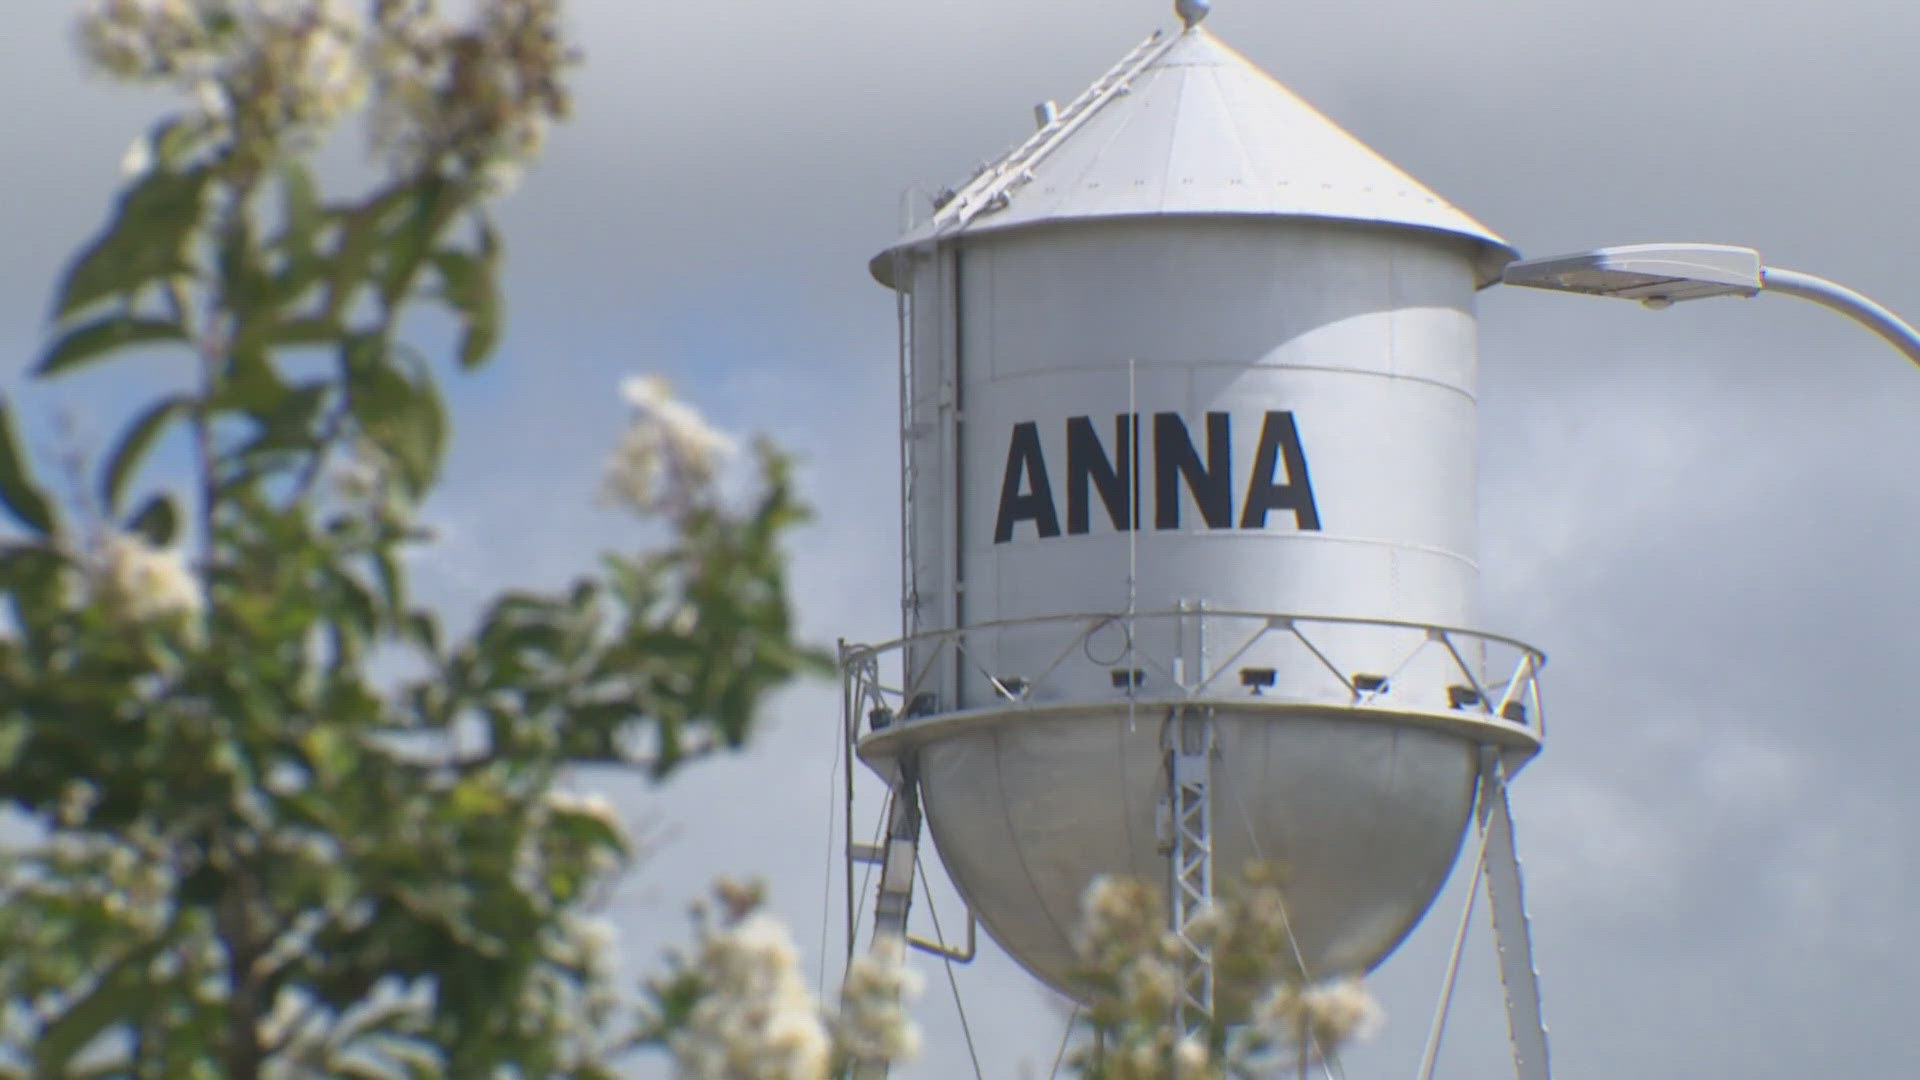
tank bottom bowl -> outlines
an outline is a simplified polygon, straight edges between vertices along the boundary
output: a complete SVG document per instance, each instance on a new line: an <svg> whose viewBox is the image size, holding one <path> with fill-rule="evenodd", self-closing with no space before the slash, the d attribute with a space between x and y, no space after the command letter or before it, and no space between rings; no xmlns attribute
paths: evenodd
<svg viewBox="0 0 1920 1080"><path fill-rule="evenodd" d="M1370 710L1265 703L1214 707L1211 803L1216 891L1256 862L1278 874L1300 954L1311 979L1370 970L1399 944L1431 904L1455 861L1473 804L1480 738L1421 717ZM1061 993L1078 997L1075 941L1084 892L1101 875L1131 875L1167 888L1169 864L1156 818L1165 787L1162 728L1170 708L1139 705L1131 712L1109 708L1037 709L931 718L914 725L925 817L948 873L990 935L1031 973Z"/></svg>

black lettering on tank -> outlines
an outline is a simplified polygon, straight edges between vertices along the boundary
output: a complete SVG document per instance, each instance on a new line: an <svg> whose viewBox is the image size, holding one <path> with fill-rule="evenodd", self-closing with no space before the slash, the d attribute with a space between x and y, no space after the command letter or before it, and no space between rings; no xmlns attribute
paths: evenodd
<svg viewBox="0 0 1920 1080"><path fill-rule="evenodd" d="M1265 415L1253 469L1244 501L1240 527L1244 529L1262 529L1266 527L1268 513L1276 510L1293 512L1297 529L1317 532L1321 527L1304 453L1293 414L1287 411L1269 411ZM1285 480L1277 482L1273 473L1284 458Z"/></svg>
<svg viewBox="0 0 1920 1080"><path fill-rule="evenodd" d="M1096 488L1109 519L1116 530L1125 531L1138 525L1137 505L1129 515L1129 505L1136 498L1132 458L1138 454L1138 418L1122 414L1114 418L1114 455L1108 456L1090 418L1083 416L1069 418L1066 425L1067 445L1067 534L1082 535L1090 532L1089 481Z"/></svg>
<svg viewBox="0 0 1920 1080"><path fill-rule="evenodd" d="M1231 478L1231 442L1229 414L1222 412L1206 413L1207 459L1203 465L1183 419L1177 413L1165 412L1154 415L1156 529L1176 529L1180 527L1179 485L1183 477L1209 529L1231 528L1233 524Z"/></svg>
<svg viewBox="0 0 1920 1080"><path fill-rule="evenodd" d="M1061 534L1037 424L1029 421L1015 424L1011 437L999 503L994 543L1009 542L1018 521L1033 521L1040 538L1051 538Z"/></svg>

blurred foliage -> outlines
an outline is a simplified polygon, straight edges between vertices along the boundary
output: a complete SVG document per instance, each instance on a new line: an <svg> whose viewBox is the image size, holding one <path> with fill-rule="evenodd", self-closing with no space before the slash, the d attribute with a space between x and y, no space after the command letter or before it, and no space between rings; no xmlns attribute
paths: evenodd
<svg viewBox="0 0 1920 1080"><path fill-rule="evenodd" d="M1131 878L1098 878L1085 893L1077 943L1081 962L1077 988L1083 1001L1082 1024L1090 1037L1066 1057L1072 1074L1092 1080L1244 1080L1288 1076L1304 1080L1315 1065L1331 1076L1341 1047L1370 1034L1382 1021L1378 1006L1355 977L1314 978L1305 968L1290 923L1281 874L1261 863L1219 882L1219 896L1180 936L1170 930L1161 887ZM1211 960L1213 1010L1210 1015L1189 1006L1188 995L1199 996L1197 957Z"/></svg>
<svg viewBox="0 0 1920 1080"><path fill-rule="evenodd" d="M659 548L615 556L559 593L512 591L491 599L470 631L452 633L409 592L406 553L431 540L415 511L434 486L452 429L439 380L488 362L501 335L500 243L485 209L565 110L558 0L486 0L458 27L415 0L99 0L83 15L82 37L94 65L120 78L177 87L194 103L135 145L126 189L56 287L54 337L33 371L42 380L167 355L185 387L136 408L81 484L55 485L0 407L0 797L33 827L0 855L0 1077L605 1077L634 1032L608 976L611 946L590 911L633 852L622 824L604 803L563 789L571 769L595 764L642 768L657 778L708 749L740 745L770 691L824 662L793 637L781 544L803 516L781 457L762 447L754 492L731 502L710 486L675 493ZM368 191L326 196L308 164L321 135L365 105L388 170ZM403 339L409 317L438 310L458 327L452 356L436 363ZM166 444L187 449L185 475L155 475L147 457Z"/></svg>
<svg viewBox="0 0 1920 1080"><path fill-rule="evenodd" d="M763 888L722 880L713 888L714 905L698 904L693 908L696 948L690 953L669 953L667 973L648 980L648 1001L634 1045L662 1050L671 1056L678 1080L821 1080L849 1075L858 1066L885 1066L917 1055L920 1035L908 1016L907 1005L923 988L920 978L904 966L907 943L900 937L879 937L867 954L849 960L836 1009L827 1009L807 987L788 927L763 909Z"/></svg>

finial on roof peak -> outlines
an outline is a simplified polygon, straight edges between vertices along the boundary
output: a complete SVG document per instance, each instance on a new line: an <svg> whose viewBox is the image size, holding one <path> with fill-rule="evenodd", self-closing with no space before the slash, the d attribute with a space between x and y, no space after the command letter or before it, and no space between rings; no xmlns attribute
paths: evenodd
<svg viewBox="0 0 1920 1080"><path fill-rule="evenodd" d="M1203 20L1209 12L1211 7L1210 0L1176 0L1175 6L1176 12L1188 29L1193 28Z"/></svg>

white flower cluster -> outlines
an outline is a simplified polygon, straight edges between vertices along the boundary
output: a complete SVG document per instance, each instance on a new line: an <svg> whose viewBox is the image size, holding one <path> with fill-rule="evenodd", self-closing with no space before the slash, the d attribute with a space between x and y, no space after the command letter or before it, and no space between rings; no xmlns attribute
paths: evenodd
<svg viewBox="0 0 1920 1080"><path fill-rule="evenodd" d="M1130 959L1120 970L1118 980L1122 999L1133 1016L1147 1017L1166 1014L1178 1003L1180 989L1180 971L1166 955L1149 954Z"/></svg>
<svg viewBox="0 0 1920 1080"><path fill-rule="evenodd" d="M666 1037L678 1080L827 1080L836 1063L897 1061L917 1054L920 1037L907 1015L906 1004L921 991L921 978L904 967L906 943L900 938L878 938L869 954L848 965L838 1015L828 1018L802 978L798 954L783 923L758 909L763 896L759 886L723 880L713 890L723 912L718 929L707 928L704 908L696 909L700 949L685 969L697 982L700 996L684 1023Z"/></svg>
<svg viewBox="0 0 1920 1080"><path fill-rule="evenodd" d="M711 426L696 409L672 397L667 381L654 375L625 379L620 389L635 415L608 467L605 488L608 499L642 514L679 513L707 502L718 470L738 449L732 438Z"/></svg>
<svg viewBox="0 0 1920 1080"><path fill-rule="evenodd" d="M571 1070L588 1071L582 1066L602 1059L614 1017L627 1004L619 992L617 967L618 939L611 922L567 911L554 923L547 948L549 960L561 966L565 972L549 971L529 985L523 993L525 1018L541 1017L562 1040L561 1055L565 1063L558 1071L571 1075Z"/></svg>
<svg viewBox="0 0 1920 1080"><path fill-rule="evenodd" d="M364 22L350 0L92 0L80 22L80 35L85 52L100 70L120 78L168 82L196 97L204 120L242 136L272 137L321 129L362 104L369 85L363 60Z"/></svg>
<svg viewBox="0 0 1920 1080"><path fill-rule="evenodd" d="M357 108L365 101L370 82L360 49L364 27L356 12L345 6L351 0L308 0L281 19L257 21L263 61L258 70L264 75L268 65L286 70L285 76L260 79L263 89L274 92L279 115L268 122L293 128L322 128Z"/></svg>
<svg viewBox="0 0 1920 1080"><path fill-rule="evenodd" d="M376 4L374 143L402 170L415 170L442 160L499 190L510 186L519 169L539 152L551 123L568 115L570 99L560 75L573 60L561 34L559 0L491 0L482 6L471 29L457 30L439 16L435 0L379 0Z"/></svg>
<svg viewBox="0 0 1920 1080"><path fill-rule="evenodd" d="M555 953L567 963L600 978L611 979L615 973L615 961L618 950L618 935L613 923L603 918L586 916L570 912L561 917L558 926L562 940Z"/></svg>
<svg viewBox="0 0 1920 1080"><path fill-rule="evenodd" d="M96 579L97 595L111 610L135 623L197 617L203 613L206 602L202 582L186 563L184 553L177 548L159 549L133 534L116 534L103 543Z"/></svg>
<svg viewBox="0 0 1920 1080"><path fill-rule="evenodd" d="M170 912L172 891L178 885L170 855L132 835L112 836L97 832L69 831L63 828L50 834L41 845L14 854L28 857L0 860L0 893L23 905L43 904L71 911L77 905L90 908L124 928L143 934L158 930Z"/></svg>
<svg viewBox="0 0 1920 1080"><path fill-rule="evenodd" d="M608 799L596 793L581 794L560 789L552 789L545 793L544 802L549 810L563 814L590 817L622 837L626 836L626 829L620 814Z"/></svg>
<svg viewBox="0 0 1920 1080"><path fill-rule="evenodd" d="M1221 1073L1216 1070L1206 1044L1188 1034L1173 1041L1170 1048L1162 1044L1167 1040L1137 1042L1122 1048L1109 1063L1110 1067L1106 1074L1120 1080L1219 1080Z"/></svg>
<svg viewBox="0 0 1920 1080"><path fill-rule="evenodd" d="M631 846L631 836L625 821L610 801L598 794L578 794L561 790L553 790L546 793L544 801L549 813L590 818L614 836L615 847L596 847L590 854L588 868L598 879L612 874L621 866L624 854ZM531 869L538 864L541 854L528 845L522 849Z"/></svg>
<svg viewBox="0 0 1920 1080"><path fill-rule="evenodd" d="M906 946L902 938L885 936L875 941L870 951L850 964L842 987L841 1006L836 1028L842 1049L848 1056L861 1061L895 1061L916 1056L919 1048L919 1036L907 1013L907 1004L922 991L921 977L904 966Z"/></svg>
<svg viewBox="0 0 1920 1080"><path fill-rule="evenodd" d="M562 76L574 59L561 34L559 0L479 0L472 24L458 28L440 16L436 0L374 0L372 25L360 13L363 0L89 0L78 26L83 50L98 70L115 77L168 84L197 100L200 125L237 143L317 133L373 97L372 135L375 148L404 173L445 166L501 191L541 149L549 126L569 113L571 103ZM152 153L143 142L129 152L128 169L141 172Z"/></svg>
<svg viewBox="0 0 1920 1080"><path fill-rule="evenodd" d="M89 59L102 71L122 78L170 78L193 80L210 75L217 65L218 54L205 18L204 5L197 0L91 0L79 24L81 44Z"/></svg>
<svg viewBox="0 0 1920 1080"><path fill-rule="evenodd" d="M1181 1034L1171 1022L1181 995L1181 947L1168 928L1159 888L1129 877L1098 877L1082 896L1081 932L1077 944L1089 976L1111 988L1108 1000L1095 1005L1094 1022L1111 1030L1115 1036L1103 1061L1112 1080L1216 1080L1220 1075L1204 1041ZM1076 1065L1086 1068L1094 1057L1084 1050L1076 1056Z"/></svg>
<svg viewBox="0 0 1920 1080"><path fill-rule="evenodd" d="M1178 1039L1172 1054L1175 1080L1199 1080L1213 1076L1212 1063L1206 1046L1191 1034Z"/></svg>
<svg viewBox="0 0 1920 1080"><path fill-rule="evenodd" d="M1278 984L1254 1006L1251 1022L1257 1033L1275 1045L1297 1045L1304 1040L1315 1058L1328 1058L1349 1042L1373 1036L1384 1022L1384 1012L1358 978L1347 977L1305 987L1290 983Z"/></svg>
<svg viewBox="0 0 1920 1080"><path fill-rule="evenodd" d="M1096 969L1116 972L1134 960L1163 953L1167 928L1163 906L1157 888L1130 877L1102 876L1095 879L1083 894L1078 947L1084 959Z"/></svg>
<svg viewBox="0 0 1920 1080"><path fill-rule="evenodd" d="M1215 1005L1249 1022L1229 1036L1215 1030L1214 1046L1181 1032L1173 1022L1179 1000L1184 948L1169 931L1160 887L1130 878L1098 878L1083 895L1079 949L1090 985L1100 988L1088 1015L1103 1041L1100 1049L1081 1049L1072 1060L1083 1075L1100 1075L1112 1080L1214 1080L1225 1075L1266 1075L1278 1055L1291 1064L1331 1058L1343 1045L1374 1033L1383 1019L1378 1006L1356 977L1310 983L1302 978L1277 872L1265 866L1249 866L1240 880L1186 928L1195 942L1212 952Z"/></svg>
<svg viewBox="0 0 1920 1080"><path fill-rule="evenodd" d="M391 504L394 493L394 466L389 455L374 443L362 437L353 439L341 453L328 459L326 473L326 494L343 507L349 507L364 513L395 515L400 508Z"/></svg>
<svg viewBox="0 0 1920 1080"><path fill-rule="evenodd" d="M783 924L765 913L752 913L725 927L705 934L696 963L705 991L685 1025L668 1039L680 1080L827 1080L832 1048L828 1030L800 972L798 954Z"/></svg>
<svg viewBox="0 0 1920 1080"><path fill-rule="evenodd" d="M57 810L57 819L62 826L69 828L78 828L84 825L94 806L98 803L100 796L99 788L90 781L82 779L68 781L62 788Z"/></svg>

